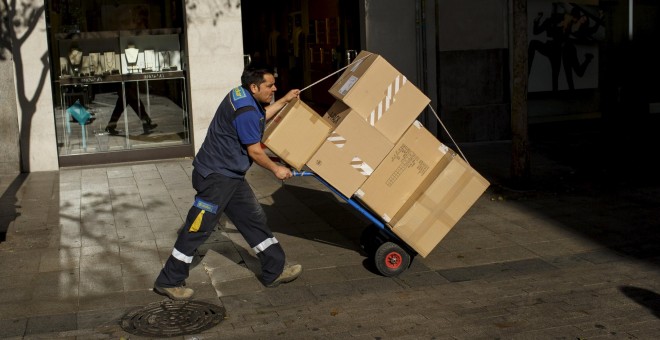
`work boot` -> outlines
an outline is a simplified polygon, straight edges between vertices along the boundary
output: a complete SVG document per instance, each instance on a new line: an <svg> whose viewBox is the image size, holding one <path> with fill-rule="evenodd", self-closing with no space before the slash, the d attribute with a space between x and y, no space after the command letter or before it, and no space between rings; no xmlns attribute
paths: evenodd
<svg viewBox="0 0 660 340"><path fill-rule="evenodd" d="M186 288L182 286L176 287L160 287L155 284L153 290L157 293L168 297L173 300L189 300L192 296L194 294L194 290L190 288Z"/></svg>
<svg viewBox="0 0 660 340"><path fill-rule="evenodd" d="M264 285L267 287L272 288L276 287L282 283L287 283L292 281L299 277L302 271L302 267L299 263L295 265L285 265L282 273L272 282Z"/></svg>

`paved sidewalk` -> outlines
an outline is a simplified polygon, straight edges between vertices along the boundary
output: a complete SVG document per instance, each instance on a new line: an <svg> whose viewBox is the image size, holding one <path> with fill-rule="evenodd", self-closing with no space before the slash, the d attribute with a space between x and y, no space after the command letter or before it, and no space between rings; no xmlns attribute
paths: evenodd
<svg viewBox="0 0 660 340"><path fill-rule="evenodd" d="M660 245L657 231L659 226L660 184L645 177L612 177L611 166L592 176L585 174L598 164L609 164L611 158L593 156L592 161L579 164L559 158L552 141L537 144L533 160L535 179L526 190L507 187L511 143L475 143L461 146L470 163L494 184L427 258L416 257L411 267L398 278L384 278L373 269L359 247L360 234L368 222L313 177L295 177L283 183L255 165L247 175L267 213L271 225L291 262L303 264L304 274L294 282L270 290L258 282L259 264L236 229L225 218L197 256L187 284L196 290L195 300L222 306L227 313L220 324L203 332L174 338L184 339L336 339L347 338L370 339L651 339L660 334ZM168 254L194 196L190 183L191 159L73 169L0 177L0 233L6 232L6 239L0 245L0 339L144 339L123 330L118 321L130 310L167 299L150 291L153 282Z"/></svg>

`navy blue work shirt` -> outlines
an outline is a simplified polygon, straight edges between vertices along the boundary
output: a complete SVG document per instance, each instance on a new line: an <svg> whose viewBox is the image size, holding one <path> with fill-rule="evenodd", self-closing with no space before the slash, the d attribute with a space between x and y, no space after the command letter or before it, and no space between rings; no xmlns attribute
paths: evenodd
<svg viewBox="0 0 660 340"><path fill-rule="evenodd" d="M193 165L196 171L205 177L213 173L218 173L233 178L243 178L252 163L247 151L247 145L261 142L265 126L265 111L248 90L240 86L231 90L220 104L210 125L205 139L194 160Z"/></svg>

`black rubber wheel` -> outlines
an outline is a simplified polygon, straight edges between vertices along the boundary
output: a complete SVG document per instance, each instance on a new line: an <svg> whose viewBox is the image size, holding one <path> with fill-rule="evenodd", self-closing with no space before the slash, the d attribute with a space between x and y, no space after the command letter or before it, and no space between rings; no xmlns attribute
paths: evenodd
<svg viewBox="0 0 660 340"><path fill-rule="evenodd" d="M388 277L392 277L400 275L403 272L410 266L411 258L407 251L397 244L393 242L386 242L379 246L374 255L374 259L377 270L383 275Z"/></svg>

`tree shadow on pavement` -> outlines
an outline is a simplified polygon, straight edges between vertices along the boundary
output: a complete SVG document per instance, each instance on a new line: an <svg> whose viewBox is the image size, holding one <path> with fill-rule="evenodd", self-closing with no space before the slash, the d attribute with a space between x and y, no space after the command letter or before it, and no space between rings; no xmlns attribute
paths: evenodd
<svg viewBox="0 0 660 340"><path fill-rule="evenodd" d="M17 194L29 174L25 173L22 173L15 176L4 176L0 177L4 183L6 178L7 179L14 177L10 184L6 188L0 197L0 243L6 241L6 236L10 224L20 215Z"/></svg>

